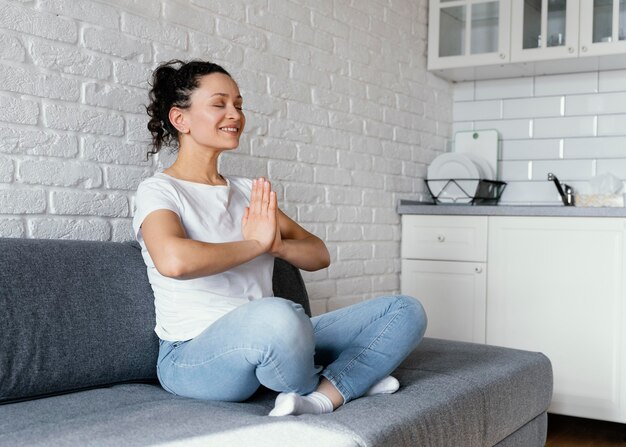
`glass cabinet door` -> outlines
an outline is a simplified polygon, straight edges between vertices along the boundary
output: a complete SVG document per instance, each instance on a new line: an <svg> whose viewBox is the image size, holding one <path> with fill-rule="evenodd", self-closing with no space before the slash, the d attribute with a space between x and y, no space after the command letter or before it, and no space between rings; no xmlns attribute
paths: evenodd
<svg viewBox="0 0 626 447"><path fill-rule="evenodd" d="M619 28L618 37L619 41L626 40L626 0L619 0Z"/></svg>
<svg viewBox="0 0 626 447"><path fill-rule="evenodd" d="M467 22L466 18L467 8L466 4L461 6L441 7L439 14L439 57L460 56L464 55L466 46L465 42Z"/></svg>
<svg viewBox="0 0 626 447"><path fill-rule="evenodd" d="M624 52L626 48L626 0L584 0L581 4L581 37L580 48L581 56L620 53Z"/></svg>
<svg viewBox="0 0 626 447"><path fill-rule="evenodd" d="M512 19L512 61L525 61L577 56L578 36L576 31L578 27L579 5L577 0L514 0Z"/></svg>
<svg viewBox="0 0 626 447"><path fill-rule="evenodd" d="M606 42L611 42L613 34L613 0L593 0L592 43Z"/></svg>
<svg viewBox="0 0 626 447"><path fill-rule="evenodd" d="M498 51L499 11L499 3L495 1L483 3L476 3L471 7L472 17L470 27L470 39L471 45L469 54L494 53Z"/></svg>
<svg viewBox="0 0 626 447"><path fill-rule="evenodd" d="M547 6L547 32L544 40L547 47L565 46L566 37L566 27L567 5L566 0L549 0Z"/></svg>
<svg viewBox="0 0 626 447"><path fill-rule="evenodd" d="M510 10L510 0L431 0L430 4L429 31L429 69L456 67L489 64L503 62L508 59L509 35L508 23Z"/></svg>

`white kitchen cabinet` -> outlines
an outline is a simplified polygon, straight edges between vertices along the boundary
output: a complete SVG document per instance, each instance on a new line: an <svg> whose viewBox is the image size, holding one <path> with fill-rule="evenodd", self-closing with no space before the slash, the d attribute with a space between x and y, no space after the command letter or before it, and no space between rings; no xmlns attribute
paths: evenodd
<svg viewBox="0 0 626 447"><path fill-rule="evenodd" d="M575 57L584 57L622 54L626 53L626 0L513 0L512 6L511 37L511 62L518 62L565 59Z"/></svg>
<svg viewBox="0 0 626 447"><path fill-rule="evenodd" d="M486 263L433 261L402 259L403 278L402 283L402 293L418 298L424 307L428 320L426 336L444 339L481 343L485 342Z"/></svg>
<svg viewBox="0 0 626 447"><path fill-rule="evenodd" d="M626 0L430 0L429 6L428 69L450 80L457 81L513 77L626 68Z"/></svg>
<svg viewBox="0 0 626 447"><path fill-rule="evenodd" d="M550 358L554 372L554 392L550 412L626 423L626 220L617 218L521 217L489 217L489 234L487 305L487 343L497 345L542 352Z"/></svg>
<svg viewBox="0 0 626 447"><path fill-rule="evenodd" d="M405 215L402 219L402 276L401 287L402 293L418 298L424 307L428 318L426 336L454 340L485 343L486 269L487 243L487 216L457 216L453 219L443 216L427 216Z"/></svg>
<svg viewBox="0 0 626 447"><path fill-rule="evenodd" d="M429 4L429 40L428 63L429 69L440 69L452 67L497 64L509 61L509 48L510 0L431 0Z"/></svg>
<svg viewBox="0 0 626 447"><path fill-rule="evenodd" d="M626 0L600 0L588 1L582 0L581 4L580 39L580 53L583 56L608 55L626 53Z"/></svg>
<svg viewBox="0 0 626 447"><path fill-rule="evenodd" d="M567 415L626 423L626 217L582 217L418 215L403 214L402 219L402 263L401 284L402 292L419 298L424 305L429 321L427 336L489 344L542 352L550 358L554 372L554 392L550 412Z"/></svg>
<svg viewBox="0 0 626 447"><path fill-rule="evenodd" d="M577 57L579 53L579 0L513 0L512 9L511 34L511 62L520 62Z"/></svg>

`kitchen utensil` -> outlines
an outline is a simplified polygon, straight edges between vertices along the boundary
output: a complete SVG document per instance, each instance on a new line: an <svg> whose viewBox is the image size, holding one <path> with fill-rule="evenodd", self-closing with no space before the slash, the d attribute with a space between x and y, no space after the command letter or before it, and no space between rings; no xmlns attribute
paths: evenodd
<svg viewBox="0 0 626 447"><path fill-rule="evenodd" d="M488 162L492 169L493 175L492 179L496 180L498 176L498 132L495 130L477 130L475 131L460 131L455 134L454 149L455 153L470 153L483 158Z"/></svg>

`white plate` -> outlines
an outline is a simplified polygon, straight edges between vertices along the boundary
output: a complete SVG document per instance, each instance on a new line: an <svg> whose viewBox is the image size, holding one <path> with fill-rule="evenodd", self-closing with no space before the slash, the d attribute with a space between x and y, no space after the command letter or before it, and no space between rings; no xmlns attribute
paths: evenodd
<svg viewBox="0 0 626 447"><path fill-rule="evenodd" d="M429 180L428 183L428 187L430 190L433 196L438 196L447 184L449 180Z"/></svg>
<svg viewBox="0 0 626 447"><path fill-rule="evenodd" d="M477 166L466 154L454 153L444 153L435 158L428 168L427 177L429 180L434 179L480 179L480 173Z"/></svg>
<svg viewBox="0 0 626 447"><path fill-rule="evenodd" d="M481 174L480 178L487 180L495 180L495 174L489 162L483 157L470 153L463 154L468 157L478 166L480 174Z"/></svg>

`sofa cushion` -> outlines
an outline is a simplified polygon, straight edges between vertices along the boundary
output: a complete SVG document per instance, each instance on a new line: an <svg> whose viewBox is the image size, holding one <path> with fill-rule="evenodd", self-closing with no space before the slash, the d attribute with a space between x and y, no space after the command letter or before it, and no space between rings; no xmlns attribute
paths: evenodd
<svg viewBox="0 0 626 447"><path fill-rule="evenodd" d="M291 300L302 305L307 315L311 317L311 310L308 295L304 281L299 270L289 263L279 258L275 258L273 277L273 291L275 296Z"/></svg>
<svg viewBox="0 0 626 447"><path fill-rule="evenodd" d="M0 310L0 325L3 335L0 339L0 402L128 381L148 381L156 379L155 359L158 353L158 343L154 330L154 313L152 293L138 245L127 243L18 239L0 239Z"/></svg>
<svg viewBox="0 0 626 447"><path fill-rule="evenodd" d="M55 445L133 446L138 445L189 446L284 446L398 446L429 445L475 447L492 446L501 442L503 446L542 446L545 442L545 412L550 402L552 379L550 362L541 354L496 347L444 341L426 338L395 372L401 384L399 391L392 395L378 395L354 400L330 414L277 418L267 417L277 394L262 389L245 403L214 402L188 399L169 394L157 386L137 384L121 385L40 400L0 406L0 447L17 445L46 446L53 440Z"/></svg>
<svg viewBox="0 0 626 447"><path fill-rule="evenodd" d="M436 418L432 412L425 424L432 423L439 418L452 426L460 422L451 417L446 407L452 405L457 406L460 398L471 399L474 410L482 422L480 429L483 445L494 445L548 409L552 398L553 382L553 375L551 362L546 356L540 353L494 346L434 339L425 339L416 352L405 360L398 370L398 377L412 383L412 377L419 377L426 373L434 377L449 377L448 386L468 387L466 393L454 395L454 400L448 400L449 390L443 390L427 394L427 399L432 401L432 405L439 403L441 414ZM464 445L462 440L448 445ZM416 402L415 407L429 404ZM463 414L467 417L468 407Z"/></svg>
<svg viewBox="0 0 626 447"><path fill-rule="evenodd" d="M139 246L135 241L122 243L108 242L0 238L0 329L0 403L125 382L156 381L156 360L158 353L158 341L154 332L155 318L153 296ZM308 297L299 270L283 260L276 259L273 280L274 294L300 303L310 316Z"/></svg>

